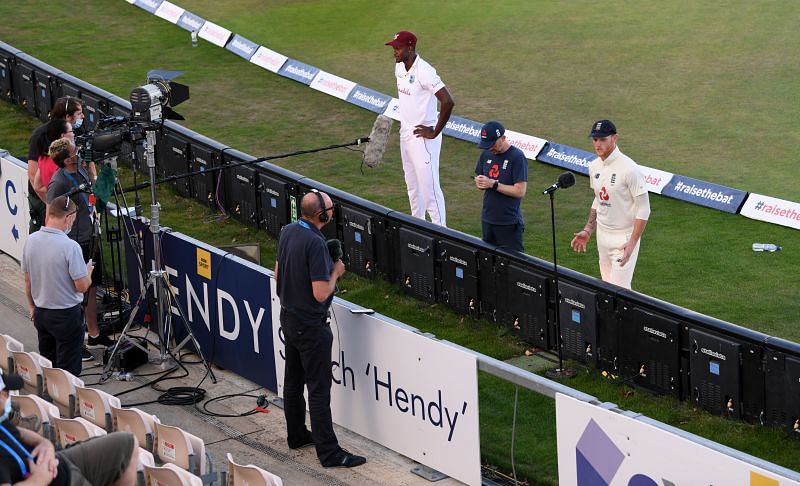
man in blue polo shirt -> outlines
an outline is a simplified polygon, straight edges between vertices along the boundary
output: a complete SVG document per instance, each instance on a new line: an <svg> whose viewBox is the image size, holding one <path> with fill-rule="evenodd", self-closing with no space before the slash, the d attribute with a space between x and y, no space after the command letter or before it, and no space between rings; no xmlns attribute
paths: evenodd
<svg viewBox="0 0 800 486"><path fill-rule="evenodd" d="M522 252L524 251L522 237L524 230L524 222L520 206L521 200L525 196L527 187L527 161L523 152L510 144L506 137L503 125L496 121L490 121L481 128L481 140L477 147L483 149L475 168L475 186L484 192L482 215L482 232L484 241L493 244Z"/></svg>
<svg viewBox="0 0 800 486"><path fill-rule="evenodd" d="M284 227L279 237L275 276L281 306L280 321L285 340L284 409L287 425L287 441L291 450L314 445L321 464L325 467L353 467L366 463L366 458L349 453L339 446L333 427L330 406L330 395L332 379L331 357L333 336L327 319L337 280L346 272L342 260L333 261L321 230L333 217L333 205L329 195L312 190L301 199L301 219ZM309 410L311 422L311 432L306 427L305 420L306 404L303 394L304 386L308 387Z"/></svg>

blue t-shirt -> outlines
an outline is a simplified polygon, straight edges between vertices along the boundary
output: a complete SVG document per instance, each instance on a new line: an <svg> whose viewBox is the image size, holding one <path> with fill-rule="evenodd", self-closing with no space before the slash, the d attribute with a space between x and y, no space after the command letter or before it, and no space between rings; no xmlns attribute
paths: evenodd
<svg viewBox="0 0 800 486"><path fill-rule="evenodd" d="M333 267L333 263L323 234L313 224L301 219L294 223L285 226L280 234L278 246L278 272L277 293L281 302L281 306L307 325L318 325L327 316L327 312L333 297L332 295L322 303L318 302L313 294L312 281L329 281Z"/></svg>
<svg viewBox="0 0 800 486"><path fill-rule="evenodd" d="M500 184L511 185L523 181L527 182L528 164L524 152L511 145L508 150L501 154L494 154L488 149L482 152L477 162L475 170L476 175L483 175L492 179L498 180ZM510 225L524 222L520 207L521 199L508 196L492 189L484 190L484 197L482 215L482 221L490 224L501 225Z"/></svg>

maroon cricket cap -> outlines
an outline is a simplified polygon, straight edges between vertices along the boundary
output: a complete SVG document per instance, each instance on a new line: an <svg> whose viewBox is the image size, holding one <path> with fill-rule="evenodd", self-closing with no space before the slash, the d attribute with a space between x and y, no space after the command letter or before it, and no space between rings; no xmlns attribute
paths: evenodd
<svg viewBox="0 0 800 486"><path fill-rule="evenodd" d="M408 31L400 31L395 34L393 39L385 44L389 46L398 47L405 45L416 46L417 38L412 32Z"/></svg>

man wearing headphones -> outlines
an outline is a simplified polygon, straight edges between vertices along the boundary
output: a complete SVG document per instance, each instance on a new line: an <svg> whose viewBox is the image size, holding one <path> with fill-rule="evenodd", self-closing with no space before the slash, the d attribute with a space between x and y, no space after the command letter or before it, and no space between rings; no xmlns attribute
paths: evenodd
<svg viewBox="0 0 800 486"><path fill-rule="evenodd" d="M280 235L274 276L281 305L280 320L285 342L284 409L287 425L287 444L292 450L314 445L321 464L325 467L354 467L365 463L366 459L348 452L340 447L333 428L330 406L330 395L332 379L331 359L333 336L328 321L328 312L338 280L346 271L342 260L333 261L321 230L333 216L333 205L329 195L315 190L306 194L301 201L301 219L284 227ZM304 386L308 386L308 392L311 432L305 427L306 403L303 394Z"/></svg>

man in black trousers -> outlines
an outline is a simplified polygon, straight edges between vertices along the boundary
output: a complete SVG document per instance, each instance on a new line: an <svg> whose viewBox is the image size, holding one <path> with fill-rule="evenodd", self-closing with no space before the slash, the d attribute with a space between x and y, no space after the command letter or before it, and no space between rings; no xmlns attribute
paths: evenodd
<svg viewBox="0 0 800 486"><path fill-rule="evenodd" d="M284 227L279 238L275 275L281 306L280 319L285 341L284 410L287 423L287 443L292 450L314 444L321 464L325 467L354 467L366 463L366 458L349 453L339 446L333 427L330 406L330 395L332 383L331 357L333 337L328 321L328 313L338 279L346 272L342 260L333 261L321 230L333 217L333 205L329 195L314 191L305 195L301 201L301 219ZM311 432L305 427L306 403L303 394L304 386L308 387Z"/></svg>

